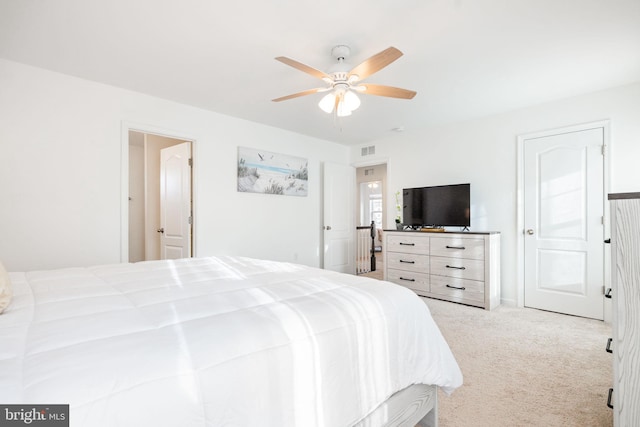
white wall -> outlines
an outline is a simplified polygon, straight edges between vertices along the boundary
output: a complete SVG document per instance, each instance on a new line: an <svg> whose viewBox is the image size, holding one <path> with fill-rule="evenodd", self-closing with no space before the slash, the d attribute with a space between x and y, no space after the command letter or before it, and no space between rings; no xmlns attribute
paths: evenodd
<svg viewBox="0 0 640 427"><path fill-rule="evenodd" d="M517 252L516 207L517 135L578 124L609 119L611 124L610 169L611 173L610 192L640 191L640 170L638 163L640 156L640 83L554 102L477 120L434 128L410 130L374 142L377 158L388 160L387 186L387 198L391 201L396 190L409 187L471 182L471 200L472 206L471 231L500 231L502 248L502 300L515 303L517 294L516 256ZM352 161L356 164L361 161L375 161L370 156L360 157L361 147L352 147ZM387 207L387 226L393 229L394 206L390 203Z"/></svg>
<svg viewBox="0 0 640 427"><path fill-rule="evenodd" d="M320 169L324 160L347 164L350 151L343 146L137 93L0 59L0 257L9 270L16 271L121 262L121 203L127 203L127 194L122 194L121 171L123 122L143 124L195 140L195 253L200 256L222 253L295 261L314 266L320 266L321 224L321 194ZM309 158L309 197L291 197L242 193L236 191L237 146L247 146Z"/></svg>

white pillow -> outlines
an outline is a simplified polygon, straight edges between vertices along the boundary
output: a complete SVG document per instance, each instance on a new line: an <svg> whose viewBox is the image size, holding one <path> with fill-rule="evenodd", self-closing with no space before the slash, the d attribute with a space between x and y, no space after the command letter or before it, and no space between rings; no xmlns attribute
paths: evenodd
<svg viewBox="0 0 640 427"><path fill-rule="evenodd" d="M1 314L10 303L13 293L12 288L8 273L0 261L0 312Z"/></svg>

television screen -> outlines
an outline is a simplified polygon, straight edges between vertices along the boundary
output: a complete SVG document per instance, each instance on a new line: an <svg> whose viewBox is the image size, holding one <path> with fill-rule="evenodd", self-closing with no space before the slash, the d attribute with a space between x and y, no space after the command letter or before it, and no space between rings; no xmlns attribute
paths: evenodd
<svg viewBox="0 0 640 427"><path fill-rule="evenodd" d="M403 189L403 223L412 227L423 226L455 226L466 227L470 226L470 184L437 186Z"/></svg>
<svg viewBox="0 0 640 427"><path fill-rule="evenodd" d="M424 188L411 188L407 189L403 189L403 224L411 226L422 226L426 224L424 216L423 216L426 211L426 207L424 204Z"/></svg>
<svg viewBox="0 0 640 427"><path fill-rule="evenodd" d="M430 187L427 188L426 212L424 215L426 219L426 225L433 226L457 226L466 227L470 226L470 184L460 184L458 185L453 185Z"/></svg>

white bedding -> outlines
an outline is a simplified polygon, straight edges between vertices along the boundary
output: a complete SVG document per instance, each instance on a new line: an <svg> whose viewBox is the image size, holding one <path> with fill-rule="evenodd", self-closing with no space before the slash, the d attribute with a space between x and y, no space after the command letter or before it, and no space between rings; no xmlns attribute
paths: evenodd
<svg viewBox="0 0 640 427"><path fill-rule="evenodd" d="M0 317L0 403L70 404L71 426L346 426L353 425L395 392L415 383L436 384L449 393L462 384L462 376L452 354L424 304L413 292L394 284L291 264L233 257L214 257L169 261L159 261L24 273L9 273L14 286L14 300Z"/></svg>

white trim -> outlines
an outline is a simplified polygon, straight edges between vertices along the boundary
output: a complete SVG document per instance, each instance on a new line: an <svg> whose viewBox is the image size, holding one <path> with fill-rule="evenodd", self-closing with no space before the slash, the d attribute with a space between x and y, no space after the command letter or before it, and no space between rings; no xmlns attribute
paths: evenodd
<svg viewBox="0 0 640 427"><path fill-rule="evenodd" d="M195 179L197 163L197 140L187 132L172 130L152 125L122 120L121 125L121 210L120 226L121 232L120 257L120 261L124 263L129 262L128 243L129 205L128 201L129 191L129 131L134 131L147 134L152 134L191 142L192 171L192 251L191 256L195 258L197 253L196 236L196 224L197 220L196 209L197 200L196 193L197 179Z"/></svg>
<svg viewBox="0 0 640 427"><path fill-rule="evenodd" d="M363 167L379 165L384 164L388 165L390 159L386 158L378 158L376 159L371 159L371 160L355 162L351 163L351 165L355 168L359 168Z"/></svg>
<svg viewBox="0 0 640 427"><path fill-rule="evenodd" d="M392 219L396 217L395 212L395 201L394 197L395 193L388 195L390 187L389 184L389 177L390 175L389 170L392 160L387 157L378 157L374 158L350 163L355 169L362 168L369 166L386 165L387 171L382 188L383 203L385 206L385 211L382 217L382 228L395 228L395 223L391 223ZM360 190L357 184L356 189L357 198L356 203L360 204Z"/></svg>
<svg viewBox="0 0 640 427"><path fill-rule="evenodd" d="M382 225L383 229L388 227L389 219L391 218L395 218L395 214L390 216L390 206L395 206L395 203L389 198L388 189L390 188L388 184L389 170L389 165L390 161L389 158L377 158L377 160L372 159L364 161L354 162L350 164L356 169L370 166L385 165L386 171L382 186L383 198L383 221ZM356 219L360 215L358 215L360 207L360 190L356 178Z"/></svg>
<svg viewBox="0 0 640 427"><path fill-rule="evenodd" d="M520 135L517 136L517 182L516 201L517 217L516 230L517 290L516 303L518 307L524 307L524 196L524 144L525 140L540 138L554 135L603 128L603 139L605 149L604 156L603 196L604 216L604 235L609 236L609 213L607 196L610 186L610 164L611 142L610 119L592 122ZM604 282L606 287L609 281L610 261L605 250L604 269ZM607 320L607 304L605 304L605 320Z"/></svg>

